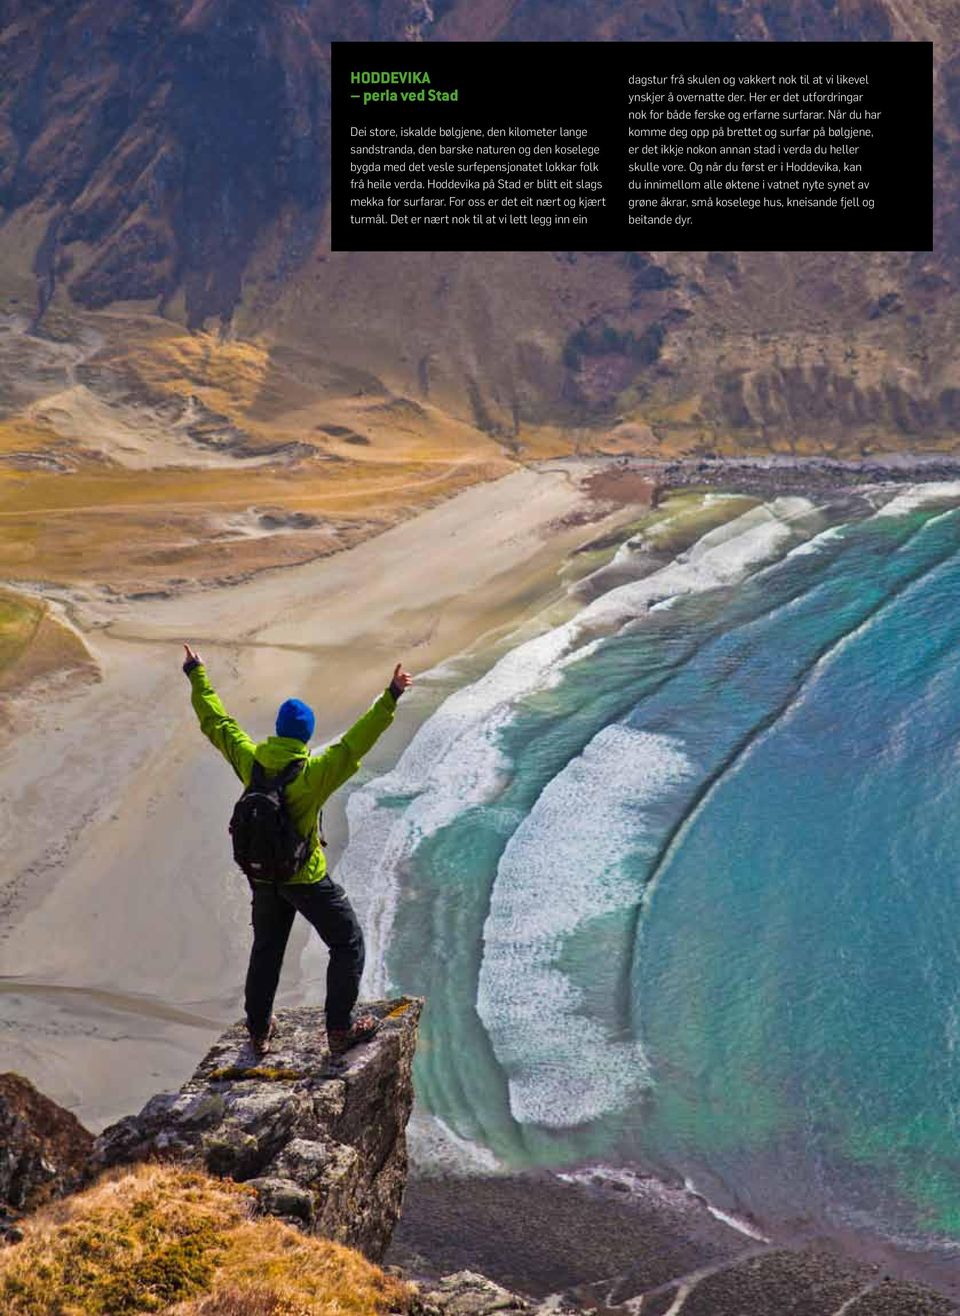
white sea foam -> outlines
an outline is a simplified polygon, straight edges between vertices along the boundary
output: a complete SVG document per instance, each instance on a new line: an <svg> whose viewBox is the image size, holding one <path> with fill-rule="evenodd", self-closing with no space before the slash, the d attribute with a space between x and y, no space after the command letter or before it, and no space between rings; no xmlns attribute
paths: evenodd
<svg viewBox="0 0 960 1316"><path fill-rule="evenodd" d="M685 1178L683 1189L672 1187L653 1177L628 1168L600 1163L556 1175L561 1181L602 1187L611 1186L620 1192L626 1191L633 1198L655 1205L662 1203L678 1211L688 1211L692 1202L705 1209L713 1216L738 1232L759 1242L768 1243L772 1241L750 1222L716 1207L700 1192L689 1178Z"/></svg>
<svg viewBox="0 0 960 1316"><path fill-rule="evenodd" d="M793 558L816 554L823 551L832 541L843 538L848 527L844 524L829 527L821 533L791 549L786 557Z"/></svg>
<svg viewBox="0 0 960 1316"><path fill-rule="evenodd" d="M412 1163L420 1173L489 1175L503 1172L505 1168L491 1150L476 1142L457 1134L442 1119L425 1111L417 1104L414 1109L407 1127L407 1139Z"/></svg>
<svg viewBox="0 0 960 1316"><path fill-rule="evenodd" d="M709 508L714 506L736 502L749 500L750 495L744 494L737 494L710 492L705 495L702 499L702 507Z"/></svg>
<svg viewBox="0 0 960 1316"><path fill-rule="evenodd" d="M686 1187L680 1188L668 1184L648 1174L626 1167L600 1162L581 1166L573 1170L557 1172L556 1177L564 1183L584 1185L589 1187L612 1189L619 1194L626 1194L633 1199L654 1207L667 1206L678 1212L689 1211L691 1194Z"/></svg>
<svg viewBox="0 0 960 1316"><path fill-rule="evenodd" d="M706 1208L712 1216L734 1230L750 1238L763 1243L770 1243L771 1239L740 1218L717 1207L707 1200Z"/></svg>
<svg viewBox="0 0 960 1316"><path fill-rule="evenodd" d="M607 1024L587 1014L581 990L555 964L567 937L587 921L634 905L640 892L624 866L627 857L655 849L652 828L645 827L646 807L695 770L676 740L615 724L605 728L549 783L506 846L500 862L484 932L484 954L479 978L478 1011L509 1081L511 1111L519 1121L557 1127L577 1125L624 1104L649 1078L645 1058L638 1042L609 1040Z"/></svg>
<svg viewBox="0 0 960 1316"><path fill-rule="evenodd" d="M562 668L591 654L602 637L616 632L664 599L733 584L758 567L781 556L793 539L810 532L803 525L814 508L805 498L780 498L756 507L706 534L682 555L646 578L619 586L587 605L571 620L512 648L482 678L450 695L419 730L392 771L352 793L348 803L349 841L336 875L348 887L368 931L368 967L364 985L373 992L388 987L384 960L395 913L399 865L425 840L470 807L495 798L509 768L497 743L502 729L512 721L517 702L556 683ZM404 809L385 808L379 801L391 795L412 798ZM311 950L302 967L315 971Z"/></svg>
<svg viewBox="0 0 960 1316"><path fill-rule="evenodd" d="M632 554L638 551L657 549L659 542L667 536L672 530L690 517L690 509L684 508L662 518L621 544L611 561L613 565L626 565L630 561ZM707 493L700 500L700 511L726 504L732 506L739 501L748 501L748 496L714 493Z"/></svg>
<svg viewBox="0 0 960 1316"><path fill-rule="evenodd" d="M685 1178L684 1187L688 1193L702 1203L712 1216L736 1231L750 1238L763 1243L771 1243L770 1238L762 1233L751 1224L737 1215L725 1211L711 1203L696 1187L692 1180Z"/></svg>
<svg viewBox="0 0 960 1316"><path fill-rule="evenodd" d="M595 600L566 625L581 630L591 627L609 630L623 625L665 598L700 592L736 583L756 568L780 556L792 539L807 534L802 523L813 511L812 503L802 498L780 498L767 505L752 508L740 516L706 533L688 550L650 576L617 587Z"/></svg>
<svg viewBox="0 0 960 1316"><path fill-rule="evenodd" d="M948 499L960 499L960 482L943 481L917 484L908 486L905 490L894 497L874 515L878 517L885 517L906 515L930 503Z"/></svg>
<svg viewBox="0 0 960 1316"><path fill-rule="evenodd" d="M656 548L658 540L665 536L668 531L683 519L683 513L676 513L665 517L643 531L631 537L620 545L611 561L611 565L620 566L627 565L635 553Z"/></svg>

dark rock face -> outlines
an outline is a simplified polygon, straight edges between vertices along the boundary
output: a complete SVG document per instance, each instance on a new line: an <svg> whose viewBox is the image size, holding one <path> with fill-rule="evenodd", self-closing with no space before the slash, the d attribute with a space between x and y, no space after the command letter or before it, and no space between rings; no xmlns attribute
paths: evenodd
<svg viewBox="0 0 960 1316"><path fill-rule="evenodd" d="M245 1027L237 1025L222 1036L178 1093L154 1096L139 1113L110 1126L97 1141L93 1161L96 1169L149 1159L172 1159L198 1164L211 1173L250 1183L257 1191L262 1211L361 1250L375 1261L384 1254L399 1214L407 1172L405 1129L413 1101L411 1069L422 1002L414 998L368 1003L363 1008L382 1019L376 1038L332 1062L325 1045L322 1011L313 1007L280 1011L273 1048L260 1062L250 1052Z"/></svg>
<svg viewBox="0 0 960 1316"><path fill-rule="evenodd" d="M316 242L326 192L329 150L329 42L333 40L419 40L433 19L428 0L394 0L343 7L326 0L291 5L277 0L177 0L161 6L150 0L127 0L105 7L96 0L41 0L37 4L14 1L0 7L0 206L6 213L31 204L48 212L49 225L36 257L41 311L62 275L78 304L92 309L123 299L155 299L161 308L177 289L185 294L187 322L194 328L210 316L228 320L241 296L242 277L258 241L272 235L278 242L279 274L302 263ZM74 270L71 245L90 244L94 253Z"/></svg>
<svg viewBox="0 0 960 1316"><path fill-rule="evenodd" d="M128 0L107 9L92 0L77 4L46 0L38 5L7 4L0 44L4 91L0 98L0 203L7 211L33 203L49 211L49 226L36 260L42 308L60 274L69 274L70 295L82 306L97 308L118 299L156 299L160 305L179 287L185 292L188 324L197 325L210 315L227 319L240 296L240 280L257 238L284 213L292 226L315 231L327 164L328 62L317 37L317 18L301 6L233 0L203 0L159 6L144 0ZM75 242L93 245L93 256L74 271L64 255Z"/></svg>
<svg viewBox="0 0 960 1316"><path fill-rule="evenodd" d="M83 1181L94 1138L73 1115L37 1091L27 1080L15 1073L0 1074L0 1236L12 1240L18 1237L15 1221L19 1214L32 1210L79 1187Z"/></svg>

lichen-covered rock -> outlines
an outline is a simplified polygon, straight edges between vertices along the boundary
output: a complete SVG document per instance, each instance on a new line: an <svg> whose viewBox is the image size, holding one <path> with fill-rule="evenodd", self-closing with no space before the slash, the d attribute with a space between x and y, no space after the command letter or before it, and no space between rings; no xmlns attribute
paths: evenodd
<svg viewBox="0 0 960 1316"><path fill-rule="evenodd" d="M248 1181L256 1189L261 1210L300 1227L313 1227L316 1216L314 1194L291 1179L265 1176Z"/></svg>
<svg viewBox="0 0 960 1316"><path fill-rule="evenodd" d="M18 1236L15 1222L19 1215L76 1189L83 1181L94 1140L92 1135L71 1113L37 1091L29 1081L14 1073L0 1074L0 1236L14 1242Z"/></svg>
<svg viewBox="0 0 960 1316"><path fill-rule="evenodd" d="M523 1312L530 1316L578 1316L582 1309L570 1306L556 1297L534 1302L508 1290L482 1275L465 1270L441 1278L435 1284L422 1286L418 1307L420 1316L491 1316L505 1312Z"/></svg>
<svg viewBox="0 0 960 1316"><path fill-rule="evenodd" d="M470 1271L463 1271L443 1277L432 1288L423 1293L422 1304L424 1315L435 1312L444 1316L491 1316L495 1313L510 1311L531 1312L530 1303L483 1276Z"/></svg>
<svg viewBox="0 0 960 1316"><path fill-rule="evenodd" d="M280 1011L272 1049L262 1061L253 1056L242 1023L225 1032L178 1093L154 1096L138 1115L125 1118L104 1131L96 1143L93 1160L95 1169L147 1159L171 1159L200 1165L214 1174L249 1183L256 1189L261 1209L380 1258L388 1245L400 1208L408 1168L405 1131L413 1100L411 1070L422 1000L406 998L364 1004L363 1008L383 1021L376 1037L333 1061L326 1047L321 1009L303 1008Z"/></svg>

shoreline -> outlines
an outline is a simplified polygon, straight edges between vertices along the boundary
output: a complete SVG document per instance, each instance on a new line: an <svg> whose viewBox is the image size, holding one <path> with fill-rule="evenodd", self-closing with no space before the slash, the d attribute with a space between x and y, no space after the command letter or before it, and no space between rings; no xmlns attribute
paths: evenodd
<svg viewBox="0 0 960 1316"><path fill-rule="evenodd" d="M473 484L351 544L331 551L327 548L306 560L271 564L220 577L186 581L181 578L126 592L93 584L66 585L39 575L11 576L3 581L6 587L32 595L60 600L65 608L83 618L90 608L102 616L112 606L143 608L249 588L257 582L310 572L321 564L343 560L369 545L450 505L525 475L536 477L553 475L584 480L584 502L608 503L610 507L643 501L645 484L656 499L675 490L718 487L733 493L753 493L759 496L782 493L836 494L882 485L960 481L960 455L936 452L883 452L855 459L813 455L772 454L712 455L669 458L641 455L610 454L599 451L582 455L556 456L519 464L512 472Z"/></svg>
<svg viewBox="0 0 960 1316"><path fill-rule="evenodd" d="M879 453L856 459L773 453L768 455L743 455L675 458L639 457L606 457L608 475L625 474L654 481L654 502L673 491L701 488L766 497L782 495L849 496L894 484L953 483L960 479L960 457L942 453ZM602 473L595 483L602 489L604 477Z"/></svg>
<svg viewBox="0 0 960 1316"><path fill-rule="evenodd" d="M772 493L821 495L840 494L881 485L960 481L960 456L936 453L879 453L856 460L816 456L797 456L777 454L766 456L719 456L661 461L643 458L623 459L638 473L657 467L659 488L663 490L697 487L722 488L731 492L753 493L764 496Z"/></svg>
<svg viewBox="0 0 960 1316"><path fill-rule="evenodd" d="M813 1217L794 1221L760 1218L742 1213L736 1204L719 1206L694 1186L655 1169L587 1165L562 1172L543 1168L502 1172L484 1163L478 1147L474 1168L460 1171L451 1160L440 1168L429 1154L421 1163L414 1154L407 1216L401 1222L391 1256L407 1268L425 1267L431 1279L445 1271L465 1269L482 1271L501 1283L542 1300L562 1287L565 1298L586 1303L608 1303L619 1278L594 1260L605 1255L604 1229L574 1206L560 1204L561 1182L580 1190L588 1186L616 1203L632 1192L616 1178L630 1178L643 1187L633 1218L619 1221L639 1247L646 1247L653 1214L661 1226L664 1201L676 1232L666 1253L692 1251L691 1271L716 1265L716 1224L725 1230L721 1252L736 1258L785 1252L833 1258L852 1271L864 1267L865 1283L885 1283L890 1275L903 1284L933 1285L936 1291L960 1301L956 1246L933 1247L885 1236L881 1231ZM960 463L925 462L898 467L898 479L876 479L876 467L815 461L788 466L796 480L788 492L836 497L875 490L892 485L947 483L960 479ZM737 481L726 462L711 464L718 488L767 496L785 494L781 466L761 460L735 464L742 478ZM565 1214L578 1226L577 1250L586 1259L579 1273L569 1259L569 1234L548 1244L557 1215ZM686 481L674 478L662 491L704 486L702 463L685 466ZM605 480L615 472L653 474L653 465L619 459L597 479ZM496 1231L496 1216L501 1212L525 1227L506 1236ZM616 1302L634 1311L641 1291L621 1289ZM838 473L862 478L862 483L838 483ZM570 1274L566 1287L556 1283L556 1274ZM482 1206L465 1206L479 1195ZM603 1284L587 1276L605 1275Z"/></svg>

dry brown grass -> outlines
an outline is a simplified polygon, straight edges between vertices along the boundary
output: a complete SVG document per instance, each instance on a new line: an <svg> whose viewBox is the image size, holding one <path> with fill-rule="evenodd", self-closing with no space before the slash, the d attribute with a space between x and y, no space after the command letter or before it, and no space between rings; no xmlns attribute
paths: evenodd
<svg viewBox="0 0 960 1316"><path fill-rule="evenodd" d="M385 527L476 482L502 474L506 468L477 461L451 462L441 458L417 463L383 462L312 464L249 471L224 469L188 470L169 468L150 471L95 467L66 476L42 472L0 472L0 577L74 583L92 581L121 585L179 579L210 579L309 560ZM224 520L255 507L301 512L337 525L342 541L332 545L322 531L255 538L219 538Z"/></svg>
<svg viewBox="0 0 960 1316"><path fill-rule="evenodd" d="M80 636L59 621L42 601L8 590L0 589L0 692L9 693L22 688L36 680L66 673L75 673L91 679L96 673L96 665Z"/></svg>
<svg viewBox="0 0 960 1316"><path fill-rule="evenodd" d="M0 420L0 454L7 455L19 453L37 453L64 445L48 427L39 425L27 418L14 416Z"/></svg>
<svg viewBox="0 0 960 1316"><path fill-rule="evenodd" d="M27 648L35 635L45 610L41 602L12 592L2 591L0 595L0 671L17 660Z"/></svg>
<svg viewBox="0 0 960 1316"><path fill-rule="evenodd" d="M187 334L151 317L84 316L103 338L95 359L99 410L74 416L64 399L38 423L25 414L0 421L0 577L67 584L106 583L122 589L242 577L254 571L307 561L351 544L473 484L505 474L516 464L496 439L434 407L381 392L375 380L357 388L357 380L295 354L274 351L257 340L222 341L214 334ZM196 399L205 407L213 446L224 443L213 462L204 442L183 440L183 461L150 468L119 462L102 430L109 427L111 387L123 408L119 432L124 433L139 409L147 426L164 428L184 412L169 402ZM256 517L261 509L304 514L320 522L316 529L263 533ZM59 368L52 390L59 398L65 376Z"/></svg>
<svg viewBox="0 0 960 1316"><path fill-rule="evenodd" d="M210 333L187 334L182 333L171 336L156 336L131 345L125 360L151 391L183 397L191 395L199 397L210 409L243 424L264 385L270 365L268 348L256 342L239 340L225 341Z"/></svg>
<svg viewBox="0 0 960 1316"><path fill-rule="evenodd" d="M282 1297L267 1289L253 1289L243 1290L231 1288L195 1302L183 1304L177 1316L303 1316L310 1310L298 1301Z"/></svg>
<svg viewBox="0 0 960 1316"><path fill-rule="evenodd" d="M411 1287L387 1275L356 1252L327 1240L307 1236L274 1219L252 1217L253 1193L242 1186L181 1168L154 1165L108 1176L90 1188L25 1220L23 1242L0 1254L0 1308L6 1316L139 1316L148 1312L174 1316L374 1316L409 1310Z"/></svg>

